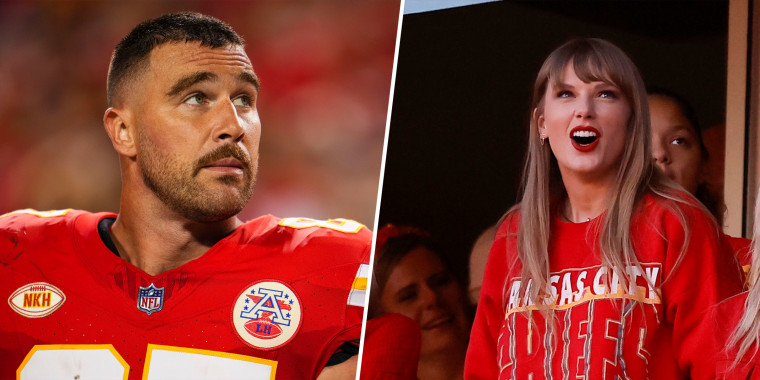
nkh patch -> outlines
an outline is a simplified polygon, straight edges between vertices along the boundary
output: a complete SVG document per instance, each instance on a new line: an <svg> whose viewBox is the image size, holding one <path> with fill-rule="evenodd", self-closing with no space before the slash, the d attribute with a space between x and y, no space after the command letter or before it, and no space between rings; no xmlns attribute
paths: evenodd
<svg viewBox="0 0 760 380"><path fill-rule="evenodd" d="M139 287L137 301L137 309L150 315L161 310L162 310L164 301L164 288L157 288L152 282L151 285L147 287Z"/></svg>
<svg viewBox="0 0 760 380"><path fill-rule="evenodd" d="M29 318L39 318L47 316L51 314L64 304L66 297L64 293L57 287L45 282L36 282L22 286L12 293L8 300L9 305L14 311L23 316Z"/></svg>
<svg viewBox="0 0 760 380"><path fill-rule="evenodd" d="M277 280L261 280L250 285L237 296L234 303L232 313L232 323L237 336L252 347L261 350L275 350L285 345L292 340L300 328L302 320L302 305L300 299L294 290L288 285Z"/></svg>

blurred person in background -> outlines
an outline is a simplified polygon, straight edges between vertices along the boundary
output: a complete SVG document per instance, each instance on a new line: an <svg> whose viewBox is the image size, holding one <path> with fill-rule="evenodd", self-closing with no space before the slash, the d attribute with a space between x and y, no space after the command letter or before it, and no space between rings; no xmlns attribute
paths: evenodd
<svg viewBox="0 0 760 380"><path fill-rule="evenodd" d="M709 189L704 181L705 172L703 166L708 158L708 153L703 143L695 114L691 106L680 96L673 92L662 89L649 89L648 94L652 132L652 153L658 168L671 179L695 196L704 204L721 225L724 208L716 194Z"/></svg>
<svg viewBox="0 0 760 380"><path fill-rule="evenodd" d="M427 232L413 227L387 225L378 231L369 309L369 318L375 318L385 313L399 313L416 321L421 331L421 344L417 374L420 380L462 379L464 362L470 325L466 296L463 287L456 279L441 254L441 250Z"/></svg>
<svg viewBox="0 0 760 380"><path fill-rule="evenodd" d="M494 224L482 231L471 248L469 263L469 271L468 294L469 300L472 305L477 305L479 298L481 289L483 282L483 277L489 253L496 235L498 224Z"/></svg>
<svg viewBox="0 0 760 380"><path fill-rule="evenodd" d="M715 218L719 226L722 226L725 207L721 198L709 185L705 180L708 157L708 152L703 142L700 126L697 120L695 112L688 102L680 95L668 90L656 88L648 90L652 135L652 153L657 167L668 177L677 183L703 203ZM750 240L745 238L728 236L729 241L745 271L749 270L750 258Z"/></svg>
<svg viewBox="0 0 760 380"><path fill-rule="evenodd" d="M197 13L185 12L164 15L138 24L114 49L108 74L107 99L109 106L102 119L108 136L119 157L122 182L119 213L93 213L71 209L47 211L20 210L0 215L0 293L8 298L9 307L0 309L0 366L3 378L146 378L156 377L222 379L244 378L263 379L355 378L370 248L371 233L362 224L344 219L322 221L308 218L278 218L268 215L243 223L238 216L250 199L256 181L262 125L259 116L260 79L245 50L242 38L225 22Z"/></svg>

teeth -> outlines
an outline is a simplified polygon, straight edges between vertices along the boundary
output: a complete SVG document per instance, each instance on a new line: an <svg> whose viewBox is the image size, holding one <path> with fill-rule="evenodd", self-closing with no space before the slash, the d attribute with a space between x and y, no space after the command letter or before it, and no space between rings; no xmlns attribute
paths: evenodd
<svg viewBox="0 0 760 380"><path fill-rule="evenodd" d="M596 132L591 130L577 130L572 133L571 138L577 143L583 146L591 144L596 141L598 137Z"/></svg>
<svg viewBox="0 0 760 380"><path fill-rule="evenodd" d="M579 131L575 131L573 134L573 137L595 137L597 136L595 132L591 131L583 130Z"/></svg>

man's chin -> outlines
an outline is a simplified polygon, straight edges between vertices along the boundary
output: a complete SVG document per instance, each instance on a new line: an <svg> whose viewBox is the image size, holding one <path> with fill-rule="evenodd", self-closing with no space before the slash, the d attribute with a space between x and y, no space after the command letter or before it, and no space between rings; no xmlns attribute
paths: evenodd
<svg viewBox="0 0 760 380"><path fill-rule="evenodd" d="M234 207L207 207L191 209L187 208L179 211L185 218L201 223L211 223L223 221L236 216L241 211L245 205L243 203L243 207L238 207L237 205Z"/></svg>
<svg viewBox="0 0 760 380"><path fill-rule="evenodd" d="M243 210L250 198L250 194L243 194L238 190L231 191L228 188L227 191L219 191L206 194L213 194L213 196L206 196L183 205L177 211L188 219L199 222L206 223L219 222L234 217Z"/></svg>

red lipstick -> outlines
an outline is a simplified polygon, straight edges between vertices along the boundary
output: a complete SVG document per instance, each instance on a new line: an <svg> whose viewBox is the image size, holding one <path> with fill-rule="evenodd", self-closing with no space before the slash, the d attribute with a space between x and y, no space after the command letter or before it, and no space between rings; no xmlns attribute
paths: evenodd
<svg viewBox="0 0 760 380"><path fill-rule="evenodd" d="M590 126L579 126L574 128L570 132L570 137L573 147L577 150L583 152L591 152L598 144L601 134L597 129Z"/></svg>

